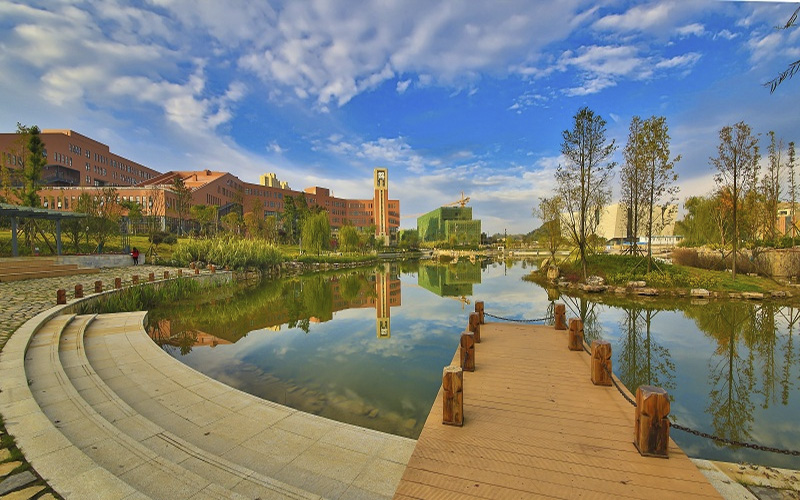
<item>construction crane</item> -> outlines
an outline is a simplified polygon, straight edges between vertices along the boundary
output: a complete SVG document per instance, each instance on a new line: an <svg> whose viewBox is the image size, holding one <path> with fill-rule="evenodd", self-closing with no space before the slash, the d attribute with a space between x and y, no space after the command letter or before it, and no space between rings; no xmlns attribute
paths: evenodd
<svg viewBox="0 0 800 500"><path fill-rule="evenodd" d="M459 200L442 205L444 207L458 205L463 208L470 201L470 197L466 197L464 196L464 192L462 190L461 194L461 198Z"/></svg>

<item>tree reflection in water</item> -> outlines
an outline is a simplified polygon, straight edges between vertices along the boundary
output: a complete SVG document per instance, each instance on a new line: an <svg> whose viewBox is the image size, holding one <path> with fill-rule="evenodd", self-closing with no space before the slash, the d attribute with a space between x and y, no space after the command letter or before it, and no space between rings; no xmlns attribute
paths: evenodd
<svg viewBox="0 0 800 500"><path fill-rule="evenodd" d="M656 341L653 337L651 329L652 321L659 312L641 305L635 305L625 310L625 316L619 326L621 335L619 353L617 357L618 375L623 382L631 391L635 392L636 388L643 385L650 385L664 388L669 391L674 389L675 365L667 348ZM674 395L670 394L671 400Z"/></svg>

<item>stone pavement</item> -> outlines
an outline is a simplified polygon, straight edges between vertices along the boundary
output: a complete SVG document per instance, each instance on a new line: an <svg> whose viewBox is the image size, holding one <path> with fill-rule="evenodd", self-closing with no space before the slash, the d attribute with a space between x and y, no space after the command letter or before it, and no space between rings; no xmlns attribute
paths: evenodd
<svg viewBox="0 0 800 500"><path fill-rule="evenodd" d="M67 299L73 299L75 284L82 284L86 295L94 292L94 281L103 281L103 290L113 289L115 278L121 278L124 283L131 283L132 275L138 275L141 281L145 281L151 272L157 276L163 276L163 271L168 270L173 275L178 269L164 266L143 265L134 267L103 269L98 273L0 283L0 351L4 347L13 332L26 321L42 311L56 305L56 290L63 288L67 291ZM14 445L11 436L7 435L4 425L0 425L0 500L47 500L61 498L41 480Z"/></svg>

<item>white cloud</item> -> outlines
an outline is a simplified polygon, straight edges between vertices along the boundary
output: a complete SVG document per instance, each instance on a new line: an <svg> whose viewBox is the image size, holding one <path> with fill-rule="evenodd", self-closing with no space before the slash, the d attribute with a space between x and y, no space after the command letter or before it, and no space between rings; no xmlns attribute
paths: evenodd
<svg viewBox="0 0 800 500"><path fill-rule="evenodd" d="M406 92L406 91L409 87L411 83L411 80L409 79L410 80L398 81L396 88L396 90L398 94L402 94Z"/></svg>
<svg viewBox="0 0 800 500"><path fill-rule="evenodd" d="M694 52L673 57L669 59L665 59L658 62L655 66L658 69L662 69L683 68L690 67L697 63L701 57L701 54Z"/></svg>
<svg viewBox="0 0 800 500"><path fill-rule="evenodd" d="M706 31L703 24L697 23L694 23L677 28L676 32L679 36L683 37L692 36L702 36L706 34Z"/></svg>
<svg viewBox="0 0 800 500"><path fill-rule="evenodd" d="M667 2L651 2L650 4L644 5L637 5L626 12L622 14L613 14L605 16L594 23L594 28L602 30L625 31L642 31L662 26L666 23L669 18L674 5Z"/></svg>

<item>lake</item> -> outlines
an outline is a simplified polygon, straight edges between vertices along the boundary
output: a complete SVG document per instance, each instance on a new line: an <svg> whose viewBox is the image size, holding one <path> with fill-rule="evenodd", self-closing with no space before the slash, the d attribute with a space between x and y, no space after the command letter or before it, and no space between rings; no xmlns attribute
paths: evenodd
<svg viewBox="0 0 800 500"><path fill-rule="evenodd" d="M450 363L475 300L483 300L489 313L507 318L536 319L550 315L554 300L566 303L569 317L583 317L587 341L601 338L612 342L614 373L632 390L643 384L665 387L672 399L671 414L675 423L735 440L791 449L800 449L800 403L797 334L800 310L771 303L669 299L633 301L611 295L574 299L521 279L535 267L523 261L476 264L464 261L444 266L425 261L384 264L379 266L282 279L228 290L150 312L150 321L160 345L175 358L217 380L260 397L329 418L413 438L418 437L440 385L442 368ZM689 456L800 469L800 458L742 448L732 448L673 429L671 435Z"/></svg>

